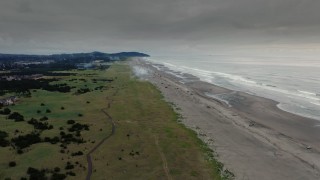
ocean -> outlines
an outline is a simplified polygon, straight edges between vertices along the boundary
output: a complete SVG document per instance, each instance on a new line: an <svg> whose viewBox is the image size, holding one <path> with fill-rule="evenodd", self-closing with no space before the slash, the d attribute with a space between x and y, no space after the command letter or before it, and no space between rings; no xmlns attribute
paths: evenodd
<svg viewBox="0 0 320 180"><path fill-rule="evenodd" d="M306 57L304 58L276 56L269 55L263 56L207 55L209 56L154 56L146 59L155 64L161 64L172 71L168 72L182 78L184 72L198 77L203 81L233 90L240 91L274 100L279 102L278 107L282 110L313 119L320 120L320 60L316 58ZM159 68L163 67L155 65Z"/></svg>

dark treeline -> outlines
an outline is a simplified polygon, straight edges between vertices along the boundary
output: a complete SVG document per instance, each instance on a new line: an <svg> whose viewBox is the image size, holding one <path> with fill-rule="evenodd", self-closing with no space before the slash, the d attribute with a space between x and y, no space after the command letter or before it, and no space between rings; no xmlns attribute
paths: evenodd
<svg viewBox="0 0 320 180"><path fill-rule="evenodd" d="M52 170L48 169L39 169L41 170L31 167L29 167L27 171L28 176L29 174L29 179L40 180L44 180L48 179L48 175L49 176L51 180L61 180L66 179L67 176L64 174L58 172L60 172L60 168L57 167Z"/></svg>
<svg viewBox="0 0 320 180"><path fill-rule="evenodd" d="M149 55L143 53L135 52L127 52L115 53L111 54L99 52L92 52L90 53L83 53L63 54L43 55L33 55L13 54L0 54L0 62L13 62L18 60L21 61L44 61L48 60L61 61L69 62L71 61L79 63L90 62L90 61L100 59L98 60L110 61L116 59L123 59L131 57L148 57Z"/></svg>
<svg viewBox="0 0 320 180"><path fill-rule="evenodd" d="M74 62L53 62L46 64L20 64L12 62L8 61L10 62L2 63L2 65L0 61L0 69L7 70L13 70L18 71L18 72L23 70L22 74L23 73L36 74L41 74L45 73L49 71L64 71L71 70L76 68L76 66Z"/></svg>
<svg viewBox="0 0 320 180"><path fill-rule="evenodd" d="M24 79L20 80L14 80L10 81L4 80L0 80L0 94L3 93L7 92L24 93L29 91L32 89L41 89L49 91L66 92L70 92L72 88L66 84L56 84L52 85L49 83L56 81L58 81L58 79L37 79L39 80L31 79Z"/></svg>
<svg viewBox="0 0 320 180"><path fill-rule="evenodd" d="M65 76L76 75L76 73L67 73L55 72L51 72L43 69L41 70L30 69L26 69L24 70L14 71L3 73L1 73L0 79L4 79L7 76L29 76L38 74L46 76Z"/></svg>

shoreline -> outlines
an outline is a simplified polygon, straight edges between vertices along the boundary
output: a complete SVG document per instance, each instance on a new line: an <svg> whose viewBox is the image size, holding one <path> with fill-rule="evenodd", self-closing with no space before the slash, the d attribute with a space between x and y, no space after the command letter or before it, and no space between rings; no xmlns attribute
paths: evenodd
<svg viewBox="0 0 320 180"><path fill-rule="evenodd" d="M257 96L272 100L278 102L277 107L283 111L289 112L289 113L304 117L305 118L317 120L320 124L320 117L314 114L306 113L296 109L292 109L291 105L288 105L288 102L283 101L269 95L264 95L260 93L249 91L244 91L245 89L240 90L236 88L227 87L224 85L215 84L211 81L205 78L191 74L188 72L181 71L174 68L168 67L173 65L171 64L167 67L166 63L162 64L158 62L150 61L147 58L146 62L147 61L153 64L153 66L159 70L165 71L179 78L180 76L183 80L182 76L186 75L188 76L192 76L196 78L201 81L231 90L236 91L242 92L255 96ZM311 93L307 91L296 90L298 92L306 94L320 96L319 94L315 93ZM270 85L266 85L266 86L273 87L278 87L276 86ZM312 102L308 102L314 105L319 105ZM305 108L303 104L300 108ZM283 96L287 96L284 93ZM314 110L316 109L311 109Z"/></svg>
<svg viewBox="0 0 320 180"><path fill-rule="evenodd" d="M225 167L235 174L237 179L316 179L320 178L320 162L316 161L320 158L320 133L317 128L319 121L306 118L282 110L277 107L277 102L275 101L241 92L230 90L198 80L194 76L190 82L182 83L179 78L158 69L150 65L152 63L142 60L134 60L130 62L132 66L139 66L148 70L148 74L141 76L156 86L162 93L167 101L173 103L177 106L176 111L183 116L182 123L188 127L196 131L201 139L209 145L218 155L217 159L225 165ZM216 99L208 97L206 93L215 95L225 93L230 99L229 103L231 107Z"/></svg>

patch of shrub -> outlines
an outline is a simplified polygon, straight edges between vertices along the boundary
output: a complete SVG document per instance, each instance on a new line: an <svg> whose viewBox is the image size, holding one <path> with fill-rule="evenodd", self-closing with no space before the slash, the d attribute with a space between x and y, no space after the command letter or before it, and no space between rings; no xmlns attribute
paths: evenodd
<svg viewBox="0 0 320 180"><path fill-rule="evenodd" d="M78 131L87 130L88 131L89 130L89 126L85 124L76 123L72 125L71 128L67 129L71 132Z"/></svg>
<svg viewBox="0 0 320 180"><path fill-rule="evenodd" d="M75 124L75 121L73 120L69 120L68 119L67 124Z"/></svg>
<svg viewBox="0 0 320 180"><path fill-rule="evenodd" d="M8 119L16 120L14 121L16 122L24 121L24 116L18 113L18 112L14 112L8 116Z"/></svg>
<svg viewBox="0 0 320 180"><path fill-rule="evenodd" d="M53 126L48 124L47 122L40 122L33 118L27 122L29 123L27 124L30 124L34 126L34 129L44 130L48 130L53 129Z"/></svg>
<svg viewBox="0 0 320 180"><path fill-rule="evenodd" d="M33 144L40 143L41 141L40 135L38 133L34 133L33 131L33 133L25 135L19 135L18 137L12 138L11 142L12 142L17 149L23 149L27 147L28 147Z"/></svg>
<svg viewBox="0 0 320 180"><path fill-rule="evenodd" d="M45 121L49 119L47 116L43 116L45 117L40 118L40 121Z"/></svg>
<svg viewBox="0 0 320 180"><path fill-rule="evenodd" d="M80 143L84 143L85 141L81 138L82 139L78 138L76 138L72 135L74 134L63 134L65 135L61 135L61 142L64 143L68 144L72 142L80 144Z"/></svg>
<svg viewBox="0 0 320 180"><path fill-rule="evenodd" d="M66 173L67 175L72 176L76 176L76 174L74 172L70 171Z"/></svg>
<svg viewBox="0 0 320 180"><path fill-rule="evenodd" d="M16 162L15 161L11 161L10 163L9 161L9 167L15 167L16 166Z"/></svg>
<svg viewBox="0 0 320 180"><path fill-rule="evenodd" d="M83 155L83 152L82 151L79 151L74 153L70 154L73 156L79 156Z"/></svg>
<svg viewBox="0 0 320 180"><path fill-rule="evenodd" d="M54 172L60 172L60 168L59 167L55 167L54 170Z"/></svg>
<svg viewBox="0 0 320 180"><path fill-rule="evenodd" d="M95 90L101 90L105 87L103 86L99 86L95 88L93 89Z"/></svg>
<svg viewBox="0 0 320 180"><path fill-rule="evenodd" d="M77 94L84 94L91 91L89 88L81 88L77 90L76 93Z"/></svg>
<svg viewBox="0 0 320 180"><path fill-rule="evenodd" d="M53 173L50 179L53 180L61 180L66 179L67 176L64 174Z"/></svg>
<svg viewBox="0 0 320 180"><path fill-rule="evenodd" d="M74 169L74 165L69 162L67 162L67 164L65 168L67 170Z"/></svg>
<svg viewBox="0 0 320 180"><path fill-rule="evenodd" d="M51 144L55 144L59 142L60 142L60 138L56 136L52 138L48 137L46 137L44 138L44 142L50 142Z"/></svg>
<svg viewBox="0 0 320 180"><path fill-rule="evenodd" d="M45 170L40 170L30 167L29 167L27 171L28 176L29 174L29 179L40 180L48 179L46 177L46 175Z"/></svg>

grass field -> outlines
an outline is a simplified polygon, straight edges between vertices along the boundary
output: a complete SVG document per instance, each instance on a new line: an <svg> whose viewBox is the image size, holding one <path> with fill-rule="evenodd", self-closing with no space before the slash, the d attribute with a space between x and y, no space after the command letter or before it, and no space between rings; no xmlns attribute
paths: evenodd
<svg viewBox="0 0 320 180"><path fill-rule="evenodd" d="M195 133L177 122L178 116L163 98L160 92L150 83L138 80L132 76L129 66L122 64L115 64L105 71L92 70L76 71L78 75L62 77L58 83L65 83L76 88L70 93L62 93L39 90L34 91L31 98L23 98L14 106L8 107L13 111L23 114L26 120L33 118L38 119L46 115L49 119L48 123L54 125L53 129L42 132L41 137L54 137L68 128L66 121L72 119L82 124L89 124L90 131L81 131L81 135L87 143L77 144L72 143L68 145L65 153L61 153L60 144L40 143L32 145L22 155L18 154L10 147L0 148L0 180L11 176L11 179L19 179L27 176L26 172L28 167L53 169L55 167L60 167L62 173L69 171L64 169L68 161L75 165L73 171L77 176L68 176L67 179L85 179L87 168L86 154L104 138L111 133L111 123L101 109L105 109L112 118L116 127L115 134L108 139L92 154L93 170L92 179L222 179L219 172L220 164L213 159L212 153L197 137ZM6 116L0 115L0 130L8 132L11 138L17 136L15 132L16 128L24 134L33 131L33 127L25 122L16 122L6 119ZM92 89L101 86L105 88L74 96L74 90L85 87ZM99 80L95 82L91 79L107 79L113 79L112 83ZM80 156L69 155L80 150L85 154ZM8 166L9 161L14 161L18 164L14 167ZM52 113L45 113L48 108ZM81 79L83 80L69 81L72 79Z"/></svg>

